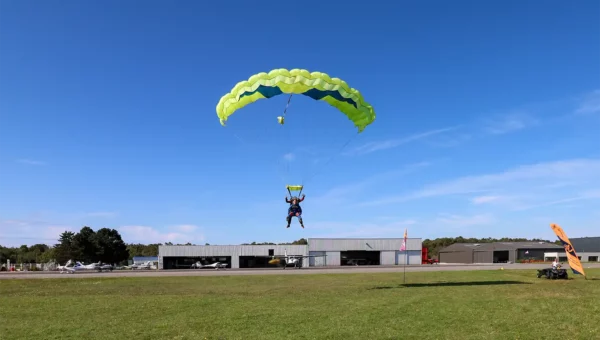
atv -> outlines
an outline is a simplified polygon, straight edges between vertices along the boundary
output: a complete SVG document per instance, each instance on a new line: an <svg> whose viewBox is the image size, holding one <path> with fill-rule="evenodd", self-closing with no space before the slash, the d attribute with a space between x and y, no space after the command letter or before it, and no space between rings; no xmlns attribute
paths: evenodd
<svg viewBox="0 0 600 340"><path fill-rule="evenodd" d="M538 279L544 276L548 279L568 279L568 274L566 269L558 268L559 269L550 268L547 268L543 269L539 269L537 275Z"/></svg>

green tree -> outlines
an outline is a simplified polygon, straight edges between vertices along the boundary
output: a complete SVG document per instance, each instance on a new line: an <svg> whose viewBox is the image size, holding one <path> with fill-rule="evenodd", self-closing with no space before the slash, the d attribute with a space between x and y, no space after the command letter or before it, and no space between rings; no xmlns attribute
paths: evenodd
<svg viewBox="0 0 600 340"><path fill-rule="evenodd" d="M66 231L61 233L59 237L59 242L54 248L55 258L58 263L64 263L69 260L74 259L75 256L74 251L73 240L75 236L74 232Z"/></svg>
<svg viewBox="0 0 600 340"><path fill-rule="evenodd" d="M97 248L97 259L105 263L113 264L122 262L127 260L130 256L127 245L123 241L117 230L106 228L101 228L95 234L95 245Z"/></svg>
<svg viewBox="0 0 600 340"><path fill-rule="evenodd" d="M73 238L73 242L72 242L75 259L74 260L83 262L84 263L94 263L99 261L99 254L101 251L98 245L96 234L93 229L85 225Z"/></svg>

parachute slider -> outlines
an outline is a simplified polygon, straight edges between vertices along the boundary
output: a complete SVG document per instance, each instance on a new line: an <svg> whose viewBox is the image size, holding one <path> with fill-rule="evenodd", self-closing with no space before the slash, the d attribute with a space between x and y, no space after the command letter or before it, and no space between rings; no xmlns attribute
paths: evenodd
<svg viewBox="0 0 600 340"><path fill-rule="evenodd" d="M278 122L280 125L284 125L284 117L282 116L278 116L277 118Z"/></svg>

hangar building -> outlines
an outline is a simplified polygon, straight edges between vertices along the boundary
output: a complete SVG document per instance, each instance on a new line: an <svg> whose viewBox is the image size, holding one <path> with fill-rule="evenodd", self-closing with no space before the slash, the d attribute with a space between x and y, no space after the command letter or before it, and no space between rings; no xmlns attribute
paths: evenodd
<svg viewBox="0 0 600 340"><path fill-rule="evenodd" d="M294 255L301 256L311 255L315 256L301 262L303 267L359 265L403 265L406 261L407 265L421 265L422 240L418 238L407 238L407 251L400 251L403 239L399 238L339 238L308 238L308 245L160 245L158 259L160 269L184 269L199 261L205 264L217 262L226 263L228 268L263 268L276 266L268 263L272 256Z"/></svg>
<svg viewBox="0 0 600 340"><path fill-rule="evenodd" d="M456 243L444 248L440 250L438 258L440 263L505 263L510 262L514 263L520 260L544 260L545 254L551 252L563 251L563 247L555 244L543 242L494 242L492 243Z"/></svg>
<svg viewBox="0 0 600 340"><path fill-rule="evenodd" d="M581 262L600 262L600 237L586 237L582 238L571 238L570 240ZM545 258L550 260L558 257L560 262L566 262L567 260L566 254L562 248L560 251L549 252L545 254Z"/></svg>

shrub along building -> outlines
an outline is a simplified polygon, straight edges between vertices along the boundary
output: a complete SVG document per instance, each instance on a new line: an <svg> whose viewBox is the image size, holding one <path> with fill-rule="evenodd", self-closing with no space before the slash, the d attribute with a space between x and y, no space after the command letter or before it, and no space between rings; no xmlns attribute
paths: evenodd
<svg viewBox="0 0 600 340"><path fill-rule="evenodd" d="M349 265L417 265L421 265L422 239L418 238L407 238L406 250L401 251L403 238L370 238L366 239L352 238L309 238L306 245L160 245L158 259L160 269L180 269L189 268L198 261L205 265L217 262L225 263L228 268L261 268L278 266L268 262L273 257L281 257L285 254L297 256L306 256L301 262L302 267L342 266Z"/></svg>
<svg viewBox="0 0 600 340"><path fill-rule="evenodd" d="M542 242L494 242L492 243L456 243L444 248L439 251L439 259L440 263L505 263L511 263L527 261L544 261L546 253L564 251L562 246L550 243Z"/></svg>

